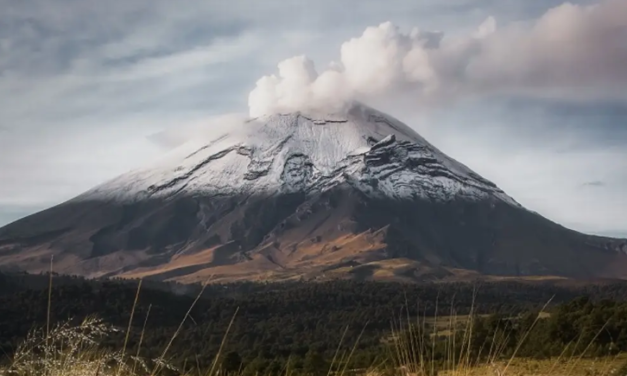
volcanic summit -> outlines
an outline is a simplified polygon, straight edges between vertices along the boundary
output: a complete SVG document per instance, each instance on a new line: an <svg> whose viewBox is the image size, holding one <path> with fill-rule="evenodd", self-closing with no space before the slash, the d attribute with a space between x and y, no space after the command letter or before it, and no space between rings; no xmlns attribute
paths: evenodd
<svg viewBox="0 0 627 376"><path fill-rule="evenodd" d="M586 235L565 228L525 208L492 183L438 150L404 123L362 104L354 104L345 112L331 114L298 112L265 116L251 120L235 131L226 131L208 142L189 141L153 165L124 174L64 203L0 228L0 269L40 272L47 270L53 254L56 272L92 276L146 277L187 282L203 281L213 275L213 281L348 278L386 280L440 280L462 275L535 276L559 276L575 278L627 278L627 241Z"/></svg>

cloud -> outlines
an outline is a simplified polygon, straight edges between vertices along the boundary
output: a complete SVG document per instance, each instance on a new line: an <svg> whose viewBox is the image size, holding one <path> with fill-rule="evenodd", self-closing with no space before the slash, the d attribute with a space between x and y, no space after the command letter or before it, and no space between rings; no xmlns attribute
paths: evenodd
<svg viewBox="0 0 627 376"><path fill-rule="evenodd" d="M242 57L251 52L254 48L253 46L257 45L261 42L254 34L247 34L232 38L220 38L209 45L196 47L192 49L168 55L148 58L136 63L122 69L114 70L110 73L105 75L101 79L116 81L127 81L144 80L156 77L162 77L205 68L211 65L228 62Z"/></svg>
<svg viewBox="0 0 627 376"><path fill-rule="evenodd" d="M392 23L388 22L376 27L368 27L360 38L354 38L342 44L340 63L331 63L328 69L318 74L312 61L304 56L299 56L282 61L278 66L280 74L262 77L256 84L256 88L249 94L249 111L253 118L267 113L288 112L296 110L323 109L339 110L350 100L362 97L383 94L401 87L404 83L423 84L428 91L434 83L435 73L428 64L426 49L437 46L441 37L441 33L425 33L415 30L408 34L403 34Z"/></svg>
<svg viewBox="0 0 627 376"><path fill-rule="evenodd" d="M597 181L592 181L586 182L581 185L584 187L602 187L606 186L606 183L602 181L596 180Z"/></svg>
<svg viewBox="0 0 627 376"><path fill-rule="evenodd" d="M553 97L572 100L611 99L627 101L627 94L624 89L627 84L627 26L627 2L620 0L607 0L591 7L566 3L551 9L532 22L510 24L498 30L495 17L489 17L470 35L444 38L442 33L421 31L417 28L405 33L390 22L367 28L360 37L351 39L341 45L339 62L333 63L319 73L310 59L300 56L280 62L278 75L265 76L258 80L248 99L250 116L256 117L264 114L300 110L338 110L353 100L373 101L404 96L413 98L415 104L434 104L451 103L455 99L514 94L535 97Z"/></svg>
<svg viewBox="0 0 627 376"><path fill-rule="evenodd" d="M222 134L235 132L246 126L247 116L241 113L230 113L215 116L181 125L178 125L174 128L156 133L148 136L149 140L159 146L167 150L173 149L189 141L206 142L213 140L221 136Z"/></svg>

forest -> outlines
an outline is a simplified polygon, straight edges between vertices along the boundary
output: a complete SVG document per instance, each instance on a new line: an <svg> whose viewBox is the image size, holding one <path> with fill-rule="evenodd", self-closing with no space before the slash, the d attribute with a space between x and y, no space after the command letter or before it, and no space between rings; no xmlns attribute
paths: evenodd
<svg viewBox="0 0 627 376"><path fill-rule="evenodd" d="M345 367L355 368L366 367L390 356L390 338L394 335L409 335L431 345L421 349L432 361L444 361L452 343L466 344L475 359L495 355L486 349L499 342L499 356L520 356L538 358L557 356L567 348L574 354L585 352L587 356L606 355L627 351L627 283L613 283L567 286L543 283L496 282L492 283L408 284L352 281L269 283L245 283L202 286L143 281L140 290L138 280L89 280L77 277L52 276L52 290L48 289L50 275L0 274L0 351L9 357L29 332L46 326L50 301L50 324L77 323L88 317L97 317L118 330L102 339L101 346L115 350L122 346L132 313L128 347L135 352L141 339L141 356L151 360L159 357L181 324L181 329L170 348L171 362L180 366L207 367L222 345L224 368L251 374L259 372L276 375L290 362L294 368L325 373L329 363L338 351L352 352ZM451 341L451 336L460 336L459 340Z"/></svg>

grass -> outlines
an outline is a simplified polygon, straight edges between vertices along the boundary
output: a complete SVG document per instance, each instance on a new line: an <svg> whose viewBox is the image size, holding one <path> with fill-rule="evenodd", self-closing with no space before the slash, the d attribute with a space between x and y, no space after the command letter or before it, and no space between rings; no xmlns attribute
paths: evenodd
<svg viewBox="0 0 627 376"><path fill-rule="evenodd" d="M100 349L99 340L116 331L92 316L75 327L64 324L50 328L47 336L44 330L32 331L13 356L12 362L8 367L0 371L1 375L97 376L114 375L119 376L152 375L166 375L179 374L178 370L170 365L165 357L153 360L143 359L135 355L129 356L120 351L109 351ZM464 353L452 355L449 360L448 370L440 370L437 374L441 376L481 376L485 375L508 376L599 376L622 375L616 372L627 361L627 355L594 359L559 359L533 360L518 358L488 361L480 364L472 364ZM371 376L419 376L434 375L437 368L427 359L420 356L418 350L420 346L430 346L413 336L413 342L398 338L392 345L390 360L386 363L372 365L370 369L360 370L356 373ZM334 361L334 372L328 372L326 376L337 375L346 375L350 372L345 366L336 367L352 356L356 343L348 353L337 352ZM217 355L209 371L196 370L188 376L212 375L220 374ZM291 371L283 370L282 375L289 376Z"/></svg>
<svg viewBox="0 0 627 376"><path fill-rule="evenodd" d="M617 372L627 361L627 357L623 354L616 357L607 357L595 359L582 359L573 369L571 360L564 360L550 359L544 360L526 359L522 358L513 360L507 371L507 376L594 376L625 375ZM463 374L470 376L499 375L498 371L502 369L505 365L505 361L500 361L493 364L484 364L473 367ZM441 375L457 375L454 373L442 372Z"/></svg>
<svg viewBox="0 0 627 376"><path fill-rule="evenodd" d="M344 335L327 370L311 376L339 376L350 375L377 376L476 376L483 375L506 376L627 376L627 354L593 359L584 357L585 353L544 360L532 360L517 357L516 352L507 358L502 355L502 338L495 337L483 344L479 354L470 352L474 321L472 310L470 315L458 316L451 312L447 315L412 318L405 312L391 322L391 335L387 341L389 352L383 361L361 370L348 370L348 364L358 345L359 339L346 350L342 352ZM52 326L50 320L51 294L48 295L48 315L45 328L32 331L11 357L8 365L0 369L0 375L29 376L163 376L168 375L203 376L226 375L221 366L221 358L230 329L237 314L237 309L224 335L218 352L209 369L202 370L198 367L191 371L181 372L168 361L169 351L202 293L202 289L182 319L180 324L158 358L148 359L141 357L141 350L145 329L150 313L150 307L144 320L137 351L132 355L127 352L127 345L141 288L140 280L137 290L122 349L117 351L104 349L101 342L109 336L121 330L110 326L95 317L89 317L76 326L65 323ZM436 341L443 341L446 352L445 362L435 361ZM297 372L291 369L289 363L284 369L272 376L299 376ZM548 315L544 310L537 317L535 323ZM241 369L229 376L243 376ZM529 332L520 341L517 350L524 342ZM53 289L51 276L49 288Z"/></svg>

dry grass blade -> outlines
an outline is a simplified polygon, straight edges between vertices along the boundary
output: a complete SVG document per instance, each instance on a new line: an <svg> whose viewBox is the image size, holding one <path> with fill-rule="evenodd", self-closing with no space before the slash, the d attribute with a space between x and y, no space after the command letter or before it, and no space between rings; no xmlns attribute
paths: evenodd
<svg viewBox="0 0 627 376"><path fill-rule="evenodd" d="M332 372L332 370L336 360L339 353L345 337L348 330L348 326L346 326L334 355L330 364L329 369L326 376L330 376Z"/></svg>
<svg viewBox="0 0 627 376"><path fill-rule="evenodd" d="M364 327L360 333L347 359L345 365L340 374L340 376L343 376L345 373L347 369L349 362L349 361L352 357L357 346L368 324L367 322L364 326Z"/></svg>
<svg viewBox="0 0 627 376"><path fill-rule="evenodd" d="M135 311L137 305L140 292L142 283L142 281L140 278L138 285L133 305L131 311L128 324L122 351L122 357L124 357L126 352L127 347L130 334ZM118 373L117 373L119 376L119 371L120 369L118 367Z"/></svg>
<svg viewBox="0 0 627 376"><path fill-rule="evenodd" d="M154 368L150 375L152 376L156 375L165 360L165 357L171 346L173 342L176 338L180 332L184 324L191 312L203 293L206 287L204 283L199 293L191 305L183 318L180 323L177 329L169 341L161 356L157 359L157 363Z"/></svg>
<svg viewBox="0 0 627 376"><path fill-rule="evenodd" d="M52 295L53 270L53 261L54 255L52 255L50 261L49 276L48 299L47 306L46 329L46 340L47 340L50 330L51 307Z"/></svg>
<svg viewBox="0 0 627 376"><path fill-rule="evenodd" d="M524 335L517 345L512 356L505 367L503 371L503 374L505 374L510 366L512 362L515 358L518 352L531 331L533 330L537 323L540 319L541 315L541 313L545 311L547 307L550 303L553 300L554 296L548 301L547 301L540 312L536 317L532 325L531 326Z"/></svg>
<svg viewBox="0 0 627 376"><path fill-rule="evenodd" d="M211 369L208 374L209 375L213 375L213 373L220 357L227 338L236 316L239 310L239 306L235 312L230 321L224 336L223 337L217 354L212 364Z"/></svg>
<svg viewBox="0 0 627 376"><path fill-rule="evenodd" d="M609 322L610 321L606 321L600 330L596 333L594 337L579 356L575 362L572 362L572 364L569 370L567 375L571 375L573 373L572 372L584 356L586 354L597 338L605 329Z"/></svg>
<svg viewBox="0 0 627 376"><path fill-rule="evenodd" d="M145 332L146 327L150 313L152 306L153 305L149 305L145 319L142 328L139 341L137 350L135 355L134 364L132 370L132 374L135 374L137 363L139 359L140 353L144 338Z"/></svg>

